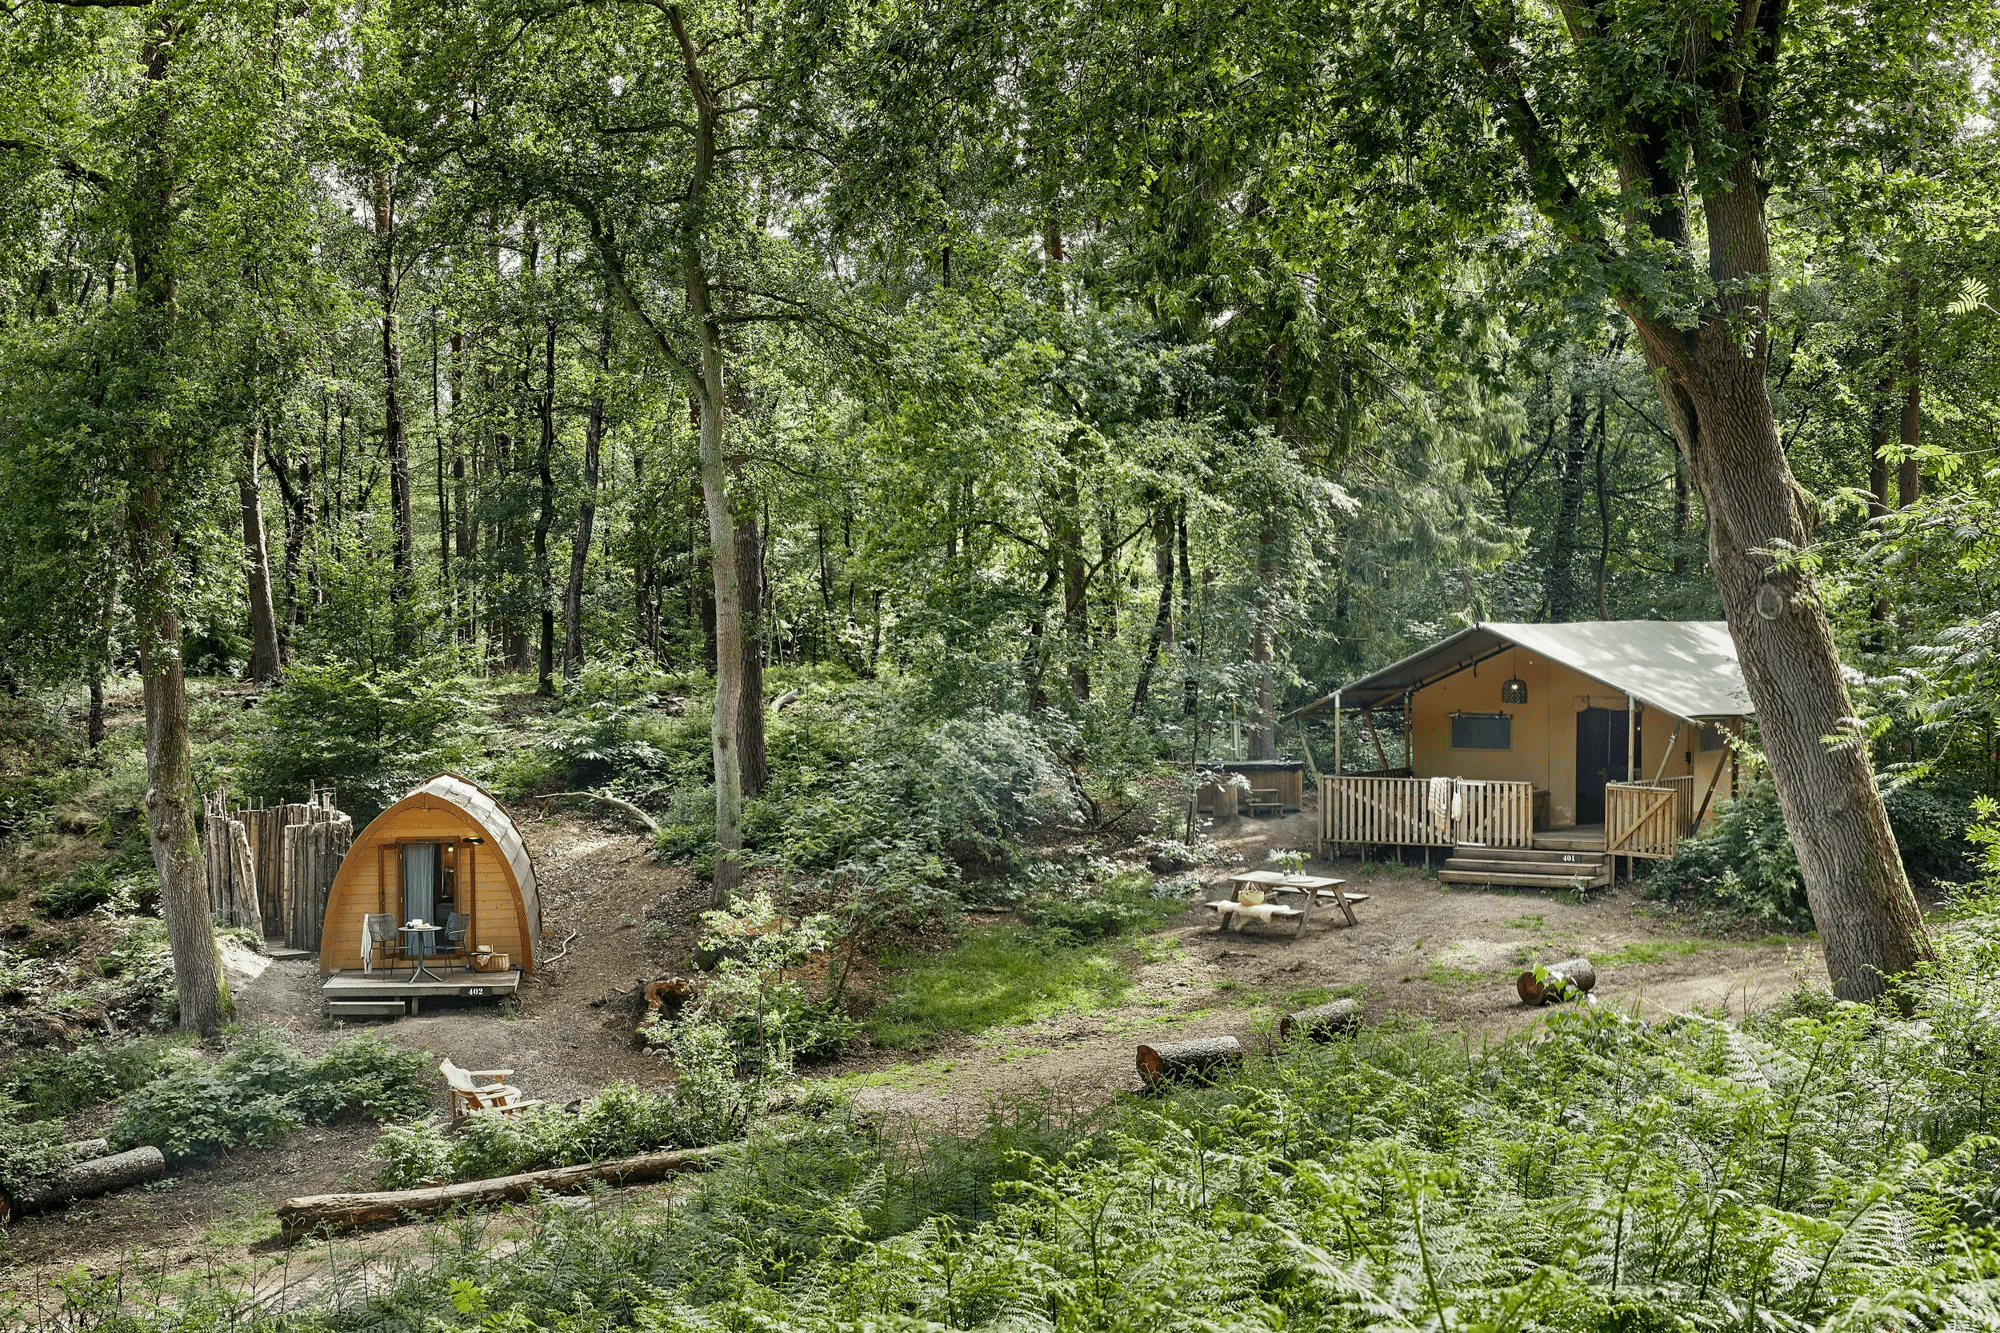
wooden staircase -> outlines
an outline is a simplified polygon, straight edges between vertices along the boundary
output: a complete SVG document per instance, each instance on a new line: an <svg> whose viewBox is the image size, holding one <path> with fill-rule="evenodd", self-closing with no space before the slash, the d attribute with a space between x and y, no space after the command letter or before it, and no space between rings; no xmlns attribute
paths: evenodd
<svg viewBox="0 0 2000 1333"><path fill-rule="evenodd" d="M1560 889L1601 887L1609 883L1608 858L1604 852L1555 848L1499 848L1459 845L1437 875L1440 883L1500 885Z"/></svg>

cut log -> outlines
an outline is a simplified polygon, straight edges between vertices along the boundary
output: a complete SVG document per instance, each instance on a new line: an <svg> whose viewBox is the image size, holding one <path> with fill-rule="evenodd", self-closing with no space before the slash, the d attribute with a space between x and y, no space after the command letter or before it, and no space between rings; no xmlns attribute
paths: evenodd
<svg viewBox="0 0 2000 1333"><path fill-rule="evenodd" d="M276 1210L286 1242L317 1233L398 1224L412 1217L434 1216L459 1208L528 1200L535 1193L573 1193L588 1189L592 1184L629 1185L655 1181L676 1174L704 1171L716 1165L722 1154L742 1144L726 1144L710 1148L648 1154L605 1162L521 1173L505 1177L433 1187L393 1191L302 1196L282 1201Z"/></svg>
<svg viewBox="0 0 2000 1333"><path fill-rule="evenodd" d="M1185 1077L1206 1075L1226 1065L1240 1061L1244 1054L1242 1046L1234 1036L1222 1036L1154 1046L1140 1045L1137 1049L1137 1068L1148 1086Z"/></svg>
<svg viewBox="0 0 2000 1333"><path fill-rule="evenodd" d="M1360 1013L1357 1000L1340 999L1285 1015L1280 1019L1279 1034L1281 1041L1297 1036L1308 1040L1323 1041L1354 1033L1360 1027Z"/></svg>
<svg viewBox="0 0 2000 1333"><path fill-rule="evenodd" d="M165 1177L166 1161L158 1148L149 1146L73 1163L41 1186L14 1194L0 1190L0 1221L8 1221L28 1213L58 1209L77 1199L92 1197Z"/></svg>
<svg viewBox="0 0 2000 1333"><path fill-rule="evenodd" d="M1581 998L1593 991L1597 979L1594 967L1587 959L1577 958L1547 966L1544 970L1546 979L1538 979L1533 968L1522 972L1517 979L1517 993L1523 1002L1530 1005L1540 1005Z"/></svg>

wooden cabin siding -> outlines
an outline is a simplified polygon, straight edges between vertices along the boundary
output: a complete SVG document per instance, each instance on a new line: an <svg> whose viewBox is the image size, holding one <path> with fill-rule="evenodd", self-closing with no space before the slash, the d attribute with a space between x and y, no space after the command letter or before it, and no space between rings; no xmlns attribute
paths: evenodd
<svg viewBox="0 0 2000 1333"><path fill-rule="evenodd" d="M356 839L330 890L319 961L323 974L362 967L362 917L379 911L400 915L400 877L397 846L409 842L458 842L458 858L470 856L471 922L468 945L488 945L496 952L507 953L514 967L532 967L528 918L521 890L505 855L495 847L496 833L445 800L422 792L394 805L366 827ZM476 836L486 839L482 845L467 845L463 839Z"/></svg>

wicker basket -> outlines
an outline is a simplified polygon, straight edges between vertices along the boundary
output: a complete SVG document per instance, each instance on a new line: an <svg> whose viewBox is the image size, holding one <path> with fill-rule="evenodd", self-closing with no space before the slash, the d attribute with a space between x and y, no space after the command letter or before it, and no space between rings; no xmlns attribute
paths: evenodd
<svg viewBox="0 0 2000 1333"><path fill-rule="evenodd" d="M510 955L503 953L475 953L471 960L473 970L479 972L502 972L509 969Z"/></svg>

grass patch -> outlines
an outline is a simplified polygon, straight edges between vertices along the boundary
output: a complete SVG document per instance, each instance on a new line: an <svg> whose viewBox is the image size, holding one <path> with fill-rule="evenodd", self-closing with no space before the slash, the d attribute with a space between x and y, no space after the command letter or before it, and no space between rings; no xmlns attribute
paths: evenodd
<svg viewBox="0 0 2000 1333"><path fill-rule="evenodd" d="M992 925L971 932L952 948L933 955L892 955L883 960L892 968L891 991L866 1023L877 1044L894 1048L913 1048L950 1034L976 1032L999 1025L1027 1023L1064 1010L1084 1012L1118 1005L1134 983L1125 948L1109 943L1070 945L1053 942L1042 933L1007 925Z"/></svg>

